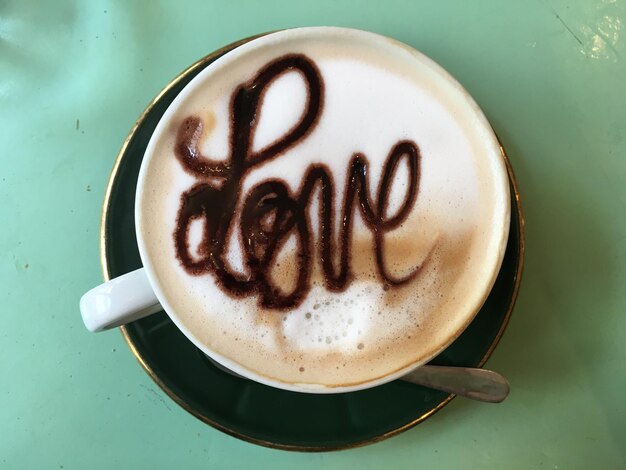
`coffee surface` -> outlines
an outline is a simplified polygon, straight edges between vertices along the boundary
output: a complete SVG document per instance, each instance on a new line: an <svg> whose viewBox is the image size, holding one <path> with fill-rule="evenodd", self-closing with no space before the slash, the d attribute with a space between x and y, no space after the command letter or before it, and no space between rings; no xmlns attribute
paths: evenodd
<svg viewBox="0 0 626 470"><path fill-rule="evenodd" d="M226 365L239 365L263 378L290 384L339 387L381 378L437 352L462 330L482 302L494 278L493 267L501 261L508 214L508 195L497 143L484 118L462 88L433 63L413 51L379 36L329 28L315 28L271 35L241 47L212 64L181 94L164 118L150 144L142 173L145 186L137 201L139 240L153 267L162 302L177 324Z"/></svg>

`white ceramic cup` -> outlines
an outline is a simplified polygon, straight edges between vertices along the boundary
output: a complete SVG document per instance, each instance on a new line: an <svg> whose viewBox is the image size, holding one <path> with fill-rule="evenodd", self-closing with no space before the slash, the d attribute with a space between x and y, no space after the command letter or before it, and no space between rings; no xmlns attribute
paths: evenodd
<svg viewBox="0 0 626 470"><path fill-rule="evenodd" d="M137 228L138 246L144 267L111 280L87 292L80 300L80 310L85 326L92 332L107 330L142 318L162 310L166 312L186 336L201 350L216 362L242 376L275 387L303 392L322 393L345 392L373 387L401 377L433 357L446 347L459 335L459 331L452 332L442 343L440 348L421 360L385 376L355 385L329 388L323 386L317 387L304 384L285 384L260 375L219 354L206 345L198 342L192 331L188 331L178 319L178 314L170 308L166 297L156 282L157 274L146 251L141 232ZM465 323L466 327L480 309L495 281L505 250L509 226L508 179L504 162L501 160L498 187L501 192L497 197L505 197L507 201L499 226L501 242L495 260L486 276L489 280L484 285L484 290L474 297L483 299L466 313ZM287 31L291 35L321 34L321 32L351 34L384 47L409 48L404 45L375 34L341 28L301 28ZM475 112L483 127L485 137L494 148L499 148L498 141L485 117L469 95L465 92L464 97ZM145 166L153 155L149 145L144 158L138 180L136 198L141 195L145 184ZM211 67L219 67L218 60L191 80L181 94L189 93L196 87L203 85L203 78ZM416 51L411 51L423 61L427 61L435 72L461 89L460 85L439 66ZM176 98L161 120L166 122L176 109L180 99ZM279 32L256 39L251 42L276 40L276 35L287 34ZM142 215L136 203L135 221L138 228ZM225 55L239 54L240 48L251 47L249 43L233 50ZM155 131L152 140L167 127L160 124Z"/></svg>

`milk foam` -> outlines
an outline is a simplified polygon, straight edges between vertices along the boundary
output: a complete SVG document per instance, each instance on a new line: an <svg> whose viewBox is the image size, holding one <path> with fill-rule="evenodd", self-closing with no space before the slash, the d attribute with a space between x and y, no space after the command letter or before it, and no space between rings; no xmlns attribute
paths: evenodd
<svg viewBox="0 0 626 470"><path fill-rule="evenodd" d="M463 89L428 59L396 43L368 33L329 28L309 28L274 34L244 45L211 65L182 93L160 123L148 149L140 178L145 185L137 200L139 241L160 292L160 299L179 327L218 360L246 369L258 377L287 384L340 387L384 377L441 351L468 323L490 289L503 254L508 225L508 188L497 142L485 119ZM318 254L314 250L313 286L302 304L285 312L261 308L256 296L235 299L218 287L212 275L190 276L176 259L173 236L181 195L199 181L181 168L173 150L179 124L188 116L198 116L205 124L200 146L202 153L214 159L225 159L229 151L229 104L234 87L251 79L263 65L287 53L302 53L316 63L325 83L325 102L316 128L304 140L274 160L252 170L243 183L242 195L263 180L279 177L297 192L308 164L321 162L333 173L335 182L335 229L338 225L349 160L355 152L368 156L370 191L375 193L388 152L399 139L413 140L420 148L421 161L418 197L409 217L398 229L386 234L385 250L392 274L399 276L421 265L420 275L406 286L385 288L376 273L372 236L360 216L356 214L352 244L353 281L344 292L330 292L324 285ZM260 149L281 136L298 121L307 97L303 79L296 73L287 73L275 81L265 94L261 116L254 138L253 149ZM294 278L293 239L281 251L280 265L271 274L287 286ZM388 214L400 205L406 192L408 167L401 164L395 175ZM230 238L228 259L236 269L245 274L237 220ZM308 212L314 240L319 240L316 197ZM190 231L191 253L200 241L201 222L195 222Z"/></svg>

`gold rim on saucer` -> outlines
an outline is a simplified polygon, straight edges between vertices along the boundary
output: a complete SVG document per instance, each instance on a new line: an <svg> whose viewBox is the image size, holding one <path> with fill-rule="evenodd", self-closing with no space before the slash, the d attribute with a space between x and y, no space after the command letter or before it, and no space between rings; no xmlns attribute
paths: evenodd
<svg viewBox="0 0 626 470"><path fill-rule="evenodd" d="M125 326L121 326L120 330L132 353L143 368L157 385L182 408L202 421L225 433L245 441L272 448L295 451L313 452L348 449L381 441L407 430L427 419L452 401L455 395L450 395L436 406L409 423L375 437L354 443L332 447L290 445L258 439L237 432L201 414L175 393L157 376L138 351ZM159 100L172 88L191 72L213 60L218 56L247 42L269 33L264 33L237 41L217 50L194 63L177 76L154 98L139 117L126 138L115 160L106 188L101 218L100 241L100 256L104 279L108 281L111 275L107 259L107 241L106 224L114 181L128 145L141 123ZM510 302L499 330L477 367L482 367L493 353L508 325L518 294L523 270L525 246L524 233L524 221L518 185L511 165L503 146L501 145L501 154L506 166L511 186L511 191L516 203L516 216L519 229L519 241L517 267L513 281L513 289Z"/></svg>

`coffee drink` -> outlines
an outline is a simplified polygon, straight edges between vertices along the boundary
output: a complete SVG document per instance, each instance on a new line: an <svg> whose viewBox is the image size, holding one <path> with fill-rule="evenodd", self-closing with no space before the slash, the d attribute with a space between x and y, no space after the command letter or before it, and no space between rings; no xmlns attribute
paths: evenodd
<svg viewBox="0 0 626 470"><path fill-rule="evenodd" d="M439 352L469 324L491 288L504 251L509 215L508 183L498 144L482 113L460 85L429 59L401 44L370 33L332 28L304 28L269 35L241 46L214 62L187 86L162 119L147 150L139 179L144 189L137 194L137 235L160 293L160 301L180 328L213 358L247 371L259 380L317 390L330 390L386 378Z"/></svg>

